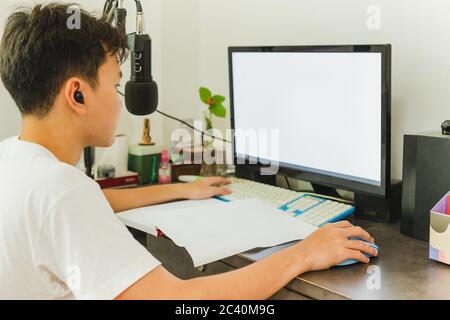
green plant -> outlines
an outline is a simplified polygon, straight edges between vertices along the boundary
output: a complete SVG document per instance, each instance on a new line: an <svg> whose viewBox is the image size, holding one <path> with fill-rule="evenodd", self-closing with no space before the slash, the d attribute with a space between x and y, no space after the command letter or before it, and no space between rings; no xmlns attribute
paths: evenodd
<svg viewBox="0 0 450 320"><path fill-rule="evenodd" d="M223 104L225 97L220 95L213 95L209 89L204 87L200 87L199 92L201 101L208 106L208 110L205 114L206 130L209 131L213 129L213 124L212 120L213 116L220 118L226 118L226 109Z"/></svg>

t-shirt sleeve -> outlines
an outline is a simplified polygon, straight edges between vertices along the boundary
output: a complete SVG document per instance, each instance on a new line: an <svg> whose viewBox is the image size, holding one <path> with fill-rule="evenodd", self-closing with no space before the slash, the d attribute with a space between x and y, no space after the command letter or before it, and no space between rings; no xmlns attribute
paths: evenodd
<svg viewBox="0 0 450 320"><path fill-rule="evenodd" d="M95 184L90 184L77 188L66 195L53 207L43 227L42 238L40 250L45 251L43 263L56 277L66 284L76 299L113 299L152 270L159 266L160 262L153 257L140 243L135 240L125 226L116 216L100 189Z"/></svg>

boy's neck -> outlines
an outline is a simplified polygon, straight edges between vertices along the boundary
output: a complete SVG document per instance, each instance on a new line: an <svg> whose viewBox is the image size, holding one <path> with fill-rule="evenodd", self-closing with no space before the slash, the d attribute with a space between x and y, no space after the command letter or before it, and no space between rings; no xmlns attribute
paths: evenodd
<svg viewBox="0 0 450 320"><path fill-rule="evenodd" d="M31 116L26 116L22 118L22 131L20 136L20 140L26 141L38 144L44 147L54 154L59 161L72 165L76 165L80 160L82 151L84 147L78 135L78 137L68 128L67 123L61 123L61 121L55 121L55 119L47 118L41 119Z"/></svg>

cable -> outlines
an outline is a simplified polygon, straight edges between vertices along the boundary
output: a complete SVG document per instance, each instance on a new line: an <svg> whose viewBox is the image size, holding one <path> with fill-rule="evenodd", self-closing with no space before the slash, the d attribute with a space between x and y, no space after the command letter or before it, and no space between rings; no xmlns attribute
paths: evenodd
<svg viewBox="0 0 450 320"><path fill-rule="evenodd" d="M141 3L139 0L135 0L137 13L143 13L143 11Z"/></svg>
<svg viewBox="0 0 450 320"><path fill-rule="evenodd" d="M213 139L228 143L232 143L231 142L225 139L216 137L217 136L212 135L197 128L184 121L158 110L156 110L156 112L168 118L179 122L200 133L203 135L213 138Z"/></svg>
<svg viewBox="0 0 450 320"><path fill-rule="evenodd" d="M114 11L115 9L118 5L118 0L106 0L106 1L104 5L102 18L108 23L110 24L113 22L114 18Z"/></svg>
<svg viewBox="0 0 450 320"><path fill-rule="evenodd" d="M102 17L107 23L112 24L114 20L114 11L123 7L123 0L106 0L103 8L103 12ZM135 0L136 8L136 13L141 15L143 14L143 10L141 2L139 0Z"/></svg>
<svg viewBox="0 0 450 320"><path fill-rule="evenodd" d="M284 176L286 184L287 184L289 190L293 190L292 189L291 185L287 176Z"/></svg>
<svg viewBox="0 0 450 320"><path fill-rule="evenodd" d="M156 110L156 112L168 118L176 121L200 133L204 136L208 136L209 137L223 142L230 143L231 143L231 141L221 138L219 138L215 136L201 130L182 120L170 115L158 110ZM117 91L120 96L125 97L125 94L124 94L118 90Z"/></svg>

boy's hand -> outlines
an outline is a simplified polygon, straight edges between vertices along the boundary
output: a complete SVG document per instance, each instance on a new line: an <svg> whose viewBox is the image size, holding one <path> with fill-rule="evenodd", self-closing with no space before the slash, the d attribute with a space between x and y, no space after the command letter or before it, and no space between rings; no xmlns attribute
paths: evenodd
<svg viewBox="0 0 450 320"><path fill-rule="evenodd" d="M182 186L185 190L186 198L190 200L198 200L207 199L216 196L227 195L231 193L229 189L222 186L230 183L230 181L222 177L205 177L196 181L188 183Z"/></svg>
<svg viewBox="0 0 450 320"><path fill-rule="evenodd" d="M361 228L354 226L349 221L343 221L326 225L321 228L302 241L298 245L306 259L307 266L309 271L323 270L337 265L345 260L354 259L366 264L370 261L364 254L364 252L372 256L377 256L378 252L362 241L356 240L350 240L350 238L359 238L372 243L374 240L370 234Z"/></svg>

